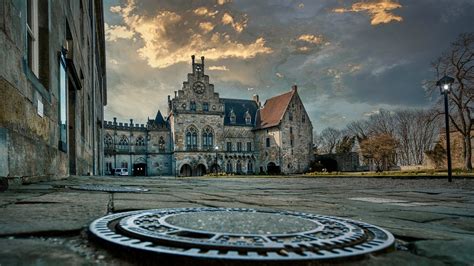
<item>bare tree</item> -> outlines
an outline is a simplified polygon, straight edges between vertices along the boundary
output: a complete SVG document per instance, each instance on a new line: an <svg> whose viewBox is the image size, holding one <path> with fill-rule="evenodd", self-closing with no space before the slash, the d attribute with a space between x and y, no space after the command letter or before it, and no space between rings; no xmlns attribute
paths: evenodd
<svg viewBox="0 0 474 266"><path fill-rule="evenodd" d="M321 151L325 153L333 153L335 150L335 148L341 137L341 131L330 127L328 127L322 131L320 135L322 142L322 147Z"/></svg>
<svg viewBox="0 0 474 266"><path fill-rule="evenodd" d="M474 33L466 33L460 35L456 41L452 43L450 51L446 52L432 64L437 76L437 80L443 76L448 75L454 77L455 82L449 95L450 111L450 121L456 131L462 135L463 139L463 148L464 168L469 171L473 170L471 160L472 155L471 146L471 131L472 127L471 112L471 108L473 108L474 90ZM426 83L429 92L432 93L438 91L435 80ZM438 104L439 110L439 114L443 113L441 96Z"/></svg>

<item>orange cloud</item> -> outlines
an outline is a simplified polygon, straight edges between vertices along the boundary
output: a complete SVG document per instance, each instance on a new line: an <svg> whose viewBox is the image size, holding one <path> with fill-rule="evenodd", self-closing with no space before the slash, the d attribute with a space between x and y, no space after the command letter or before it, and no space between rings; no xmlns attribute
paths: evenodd
<svg viewBox="0 0 474 266"><path fill-rule="evenodd" d="M222 23L226 25L229 24L234 28L234 30L238 32L239 33L243 31L247 25L247 19L245 19L240 22L235 22L233 16L228 13L224 13L223 17L222 18Z"/></svg>
<svg viewBox="0 0 474 266"><path fill-rule="evenodd" d="M136 6L134 0L130 0L123 6L119 7L114 7L114 12L120 15L125 25L121 26L114 25L109 27L111 29L125 29L142 41L137 43L143 45L137 50L139 57L147 61L148 65L154 68L165 68L178 63L189 61L190 54L202 54L209 60L215 60L229 58L237 58L244 59L253 58L258 55L272 53L272 49L265 46L265 41L262 37L244 44L240 42L227 33L223 32L215 32L212 34L206 34L214 29L215 25L209 21L201 21L205 18L201 16L195 17L196 21L191 24L188 23L188 18L185 19L177 13L170 11L159 11L152 15L141 15L135 12ZM189 41L184 43L177 37L176 32L187 32L189 35ZM241 31L245 28L246 22L240 27L233 20L231 13L227 13L232 20L230 23L237 32ZM111 35L108 40L117 40L121 34ZM197 11L202 15L205 11ZM197 13L195 10L190 13ZM122 35L131 38L126 34Z"/></svg>
<svg viewBox="0 0 474 266"><path fill-rule="evenodd" d="M367 1L354 3L349 9L343 8L337 8L332 11L337 13L358 12L366 12L370 14L371 20L371 25L376 25L389 23L393 21L402 22L403 18L394 14L389 12L389 11L400 8L403 6L394 0L376 0L378 1L365 2Z"/></svg>
<svg viewBox="0 0 474 266"><path fill-rule="evenodd" d="M229 69L224 65L220 66L211 66L210 65L209 70L222 71L229 71Z"/></svg>
<svg viewBox="0 0 474 266"><path fill-rule="evenodd" d="M299 36L297 40L306 42L318 45L323 43L324 39L322 36L323 35L318 35L318 36L310 34L304 34L300 36Z"/></svg>

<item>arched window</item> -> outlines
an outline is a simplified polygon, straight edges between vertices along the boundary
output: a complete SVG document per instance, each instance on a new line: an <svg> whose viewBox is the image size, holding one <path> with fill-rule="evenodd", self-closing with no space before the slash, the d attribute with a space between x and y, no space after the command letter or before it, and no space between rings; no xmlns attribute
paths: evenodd
<svg viewBox="0 0 474 266"><path fill-rule="evenodd" d="M138 136L136 140L136 146L145 146L145 141L143 137L142 136Z"/></svg>
<svg viewBox="0 0 474 266"><path fill-rule="evenodd" d="M186 132L186 149L189 150L197 150L197 137L198 133L197 129L193 126L189 126Z"/></svg>
<svg viewBox="0 0 474 266"><path fill-rule="evenodd" d="M122 135L120 139L118 144L118 148L124 150L128 149L128 145L129 145L127 136L123 135Z"/></svg>
<svg viewBox="0 0 474 266"><path fill-rule="evenodd" d="M242 165L240 160L238 160L236 166L236 171L237 173L241 173L242 171Z"/></svg>
<svg viewBox="0 0 474 266"><path fill-rule="evenodd" d="M203 149L206 150L211 150L214 144L213 141L213 131L211 127L208 126L204 128L202 136Z"/></svg>
<svg viewBox="0 0 474 266"><path fill-rule="evenodd" d="M247 173L253 173L253 165L252 161L249 160L247 166Z"/></svg>
<svg viewBox="0 0 474 266"><path fill-rule="evenodd" d="M112 137L108 134L106 134L104 141L105 148L113 148L113 141Z"/></svg>
<svg viewBox="0 0 474 266"><path fill-rule="evenodd" d="M159 144L159 150L160 152L164 152L165 150L165 142L163 136L160 136L158 144Z"/></svg>
<svg viewBox="0 0 474 266"><path fill-rule="evenodd" d="M226 171L227 173L231 173L233 172L232 165L231 161L228 161L226 165Z"/></svg>

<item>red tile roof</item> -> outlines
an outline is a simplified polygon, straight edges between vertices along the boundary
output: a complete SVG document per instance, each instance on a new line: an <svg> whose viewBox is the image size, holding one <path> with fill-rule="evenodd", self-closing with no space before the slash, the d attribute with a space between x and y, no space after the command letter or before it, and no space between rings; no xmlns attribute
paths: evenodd
<svg viewBox="0 0 474 266"><path fill-rule="evenodd" d="M263 108L259 110L257 122L257 129L262 129L272 127L279 125L291 100L296 92L297 90L293 89L288 92L271 98L266 101Z"/></svg>

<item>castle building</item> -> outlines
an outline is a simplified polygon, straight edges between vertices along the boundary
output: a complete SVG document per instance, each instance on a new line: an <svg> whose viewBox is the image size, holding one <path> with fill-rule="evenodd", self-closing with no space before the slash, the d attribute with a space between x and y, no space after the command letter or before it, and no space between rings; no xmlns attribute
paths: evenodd
<svg viewBox="0 0 474 266"><path fill-rule="evenodd" d="M107 101L105 55L105 41L103 11L103 0L53 1L42 0L12 1L0 1L0 179L6 179L10 182L29 182L66 177L70 175L103 175L103 108Z"/></svg>
<svg viewBox="0 0 474 266"><path fill-rule="evenodd" d="M270 98L262 106L257 95L251 100L222 98L215 92L214 85L209 83L209 76L205 74L204 56L198 63L192 55L192 73L188 74L181 90L175 91L174 97L168 96L168 115L164 118L159 110L154 119L148 119L147 124L122 123L118 123L115 119L105 123L105 168L110 174L114 168L127 168L132 175L163 175L200 176L208 173L223 172L239 174L276 173L292 174L304 172L308 170L312 156L312 125L295 85L286 93Z"/></svg>

